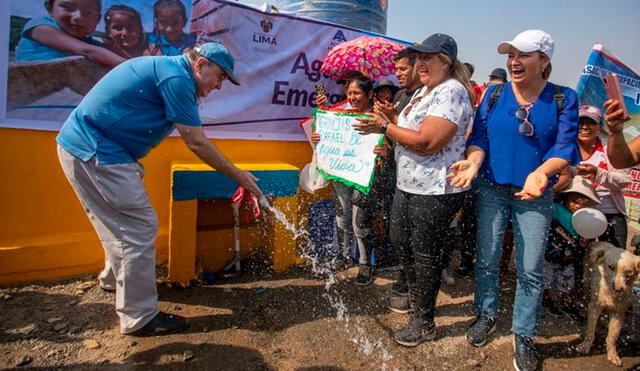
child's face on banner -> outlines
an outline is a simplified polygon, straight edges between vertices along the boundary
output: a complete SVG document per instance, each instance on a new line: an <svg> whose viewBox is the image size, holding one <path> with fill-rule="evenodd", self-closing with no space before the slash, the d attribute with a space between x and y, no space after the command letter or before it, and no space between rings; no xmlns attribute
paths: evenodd
<svg viewBox="0 0 640 371"><path fill-rule="evenodd" d="M156 26L158 30L169 42L173 42L179 39L183 34L183 30L186 24L186 20L182 17L180 9L175 6L163 6L157 13Z"/></svg>
<svg viewBox="0 0 640 371"><path fill-rule="evenodd" d="M77 38L83 38L93 33L100 20L100 10L98 1L94 0L55 0L52 4L49 13L60 26L65 33Z"/></svg>
<svg viewBox="0 0 640 371"><path fill-rule="evenodd" d="M125 12L115 11L110 14L110 21L109 28L107 31L111 38L125 48L128 48L137 46L142 36L140 33L140 26L136 22L135 18Z"/></svg>

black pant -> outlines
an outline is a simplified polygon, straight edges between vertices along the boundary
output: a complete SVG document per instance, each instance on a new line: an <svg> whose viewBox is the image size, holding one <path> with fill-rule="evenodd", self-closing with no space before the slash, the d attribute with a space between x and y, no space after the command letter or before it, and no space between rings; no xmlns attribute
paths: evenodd
<svg viewBox="0 0 640 371"><path fill-rule="evenodd" d="M456 213L462 205L465 193L450 194L433 196L429 195L416 195L396 190L393 203L391 217L391 238L395 246L399 247L400 258L405 270L411 299L414 304L414 315L431 323L434 321L436 299L441 283L442 255L448 228Z"/></svg>
<svg viewBox="0 0 640 371"><path fill-rule="evenodd" d="M442 261L443 269L445 269L449 266L453 250L457 247L460 251L460 260L459 267L468 271L473 271L473 261L475 257L476 237L475 210L475 199L478 191L475 188L465 193L463 204L460 210L460 214L459 221L456 227L448 230L447 244L450 248L443 251Z"/></svg>
<svg viewBox="0 0 640 371"><path fill-rule="evenodd" d="M396 265L396 252L390 239L391 210L395 188L395 162L392 157L385 160L381 167L375 166L374 175L369 195L365 195L358 191L354 191L353 208L354 215L353 219L355 234L364 246L359 252L369 264L372 251L376 247L376 266L389 266ZM374 226L377 218L381 218L383 226L382 236Z"/></svg>
<svg viewBox="0 0 640 371"><path fill-rule="evenodd" d="M602 241L608 242L616 246L621 248L626 249L627 235L627 226L626 217L620 213L614 214L605 214L608 222L608 226L606 231L597 240Z"/></svg>

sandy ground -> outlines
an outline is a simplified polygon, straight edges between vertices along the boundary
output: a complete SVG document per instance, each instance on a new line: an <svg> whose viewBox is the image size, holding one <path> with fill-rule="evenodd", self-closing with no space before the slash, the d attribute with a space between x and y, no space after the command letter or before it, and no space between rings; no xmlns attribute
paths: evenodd
<svg viewBox="0 0 640 371"><path fill-rule="evenodd" d="M382 272L371 287L359 287L353 284L354 268L340 274L337 281L327 290L325 280L302 267L277 276L262 268L233 279L219 280L208 286L197 285L183 290L159 285L160 309L189 317L190 325L185 332L163 337L136 338L119 334L113 304L115 296L93 285L96 277L88 276L61 281L33 284L0 289L0 368L11 369L144 370L152 369L175 370L370 370L512 370L512 348L509 321L514 284L508 276L502 287L504 297L498 329L486 347L476 349L465 342L464 332L472 320L472 284L470 280L458 279L455 286L444 286L438 298L436 340L411 349L396 345L392 340L392 332L405 324L409 316L394 313L387 309L386 303L393 276L392 272ZM544 317L538 342L546 370L618 370L606 358L603 342L605 328L601 326L595 349L586 357L573 350L579 342L581 327L567 320ZM640 344L620 344L623 369L640 369Z"/></svg>

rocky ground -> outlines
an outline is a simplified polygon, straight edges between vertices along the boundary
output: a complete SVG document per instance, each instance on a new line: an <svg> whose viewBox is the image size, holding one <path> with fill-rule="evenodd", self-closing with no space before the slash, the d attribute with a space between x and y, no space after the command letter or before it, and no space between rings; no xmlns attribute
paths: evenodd
<svg viewBox="0 0 640 371"><path fill-rule="evenodd" d="M278 276L264 269L232 279L220 279L209 285L200 284L184 289L159 285L160 309L189 317L190 324L186 332L162 337L138 338L119 335L113 304L115 296L95 286L95 277L88 276L61 281L25 285L0 289L0 368L13 369L145 370L149 369L186 370L452 370L512 370L512 350L509 321L514 283L508 278L503 285L503 315L492 341L482 349L469 346L464 339L464 332L472 320L472 284L470 280L458 279L456 285L444 286L438 298L437 322L438 338L410 350L392 342L392 333L406 323L408 317L388 311L386 304L393 273L382 272L372 286L363 288L353 284L354 269L342 272L327 291L325 278L312 274L308 269L300 268ZM570 321L544 317L538 341L546 370L619 370L607 361L603 343L605 328L601 326L596 348L587 356L575 352L582 327ZM619 346L624 369L640 369L640 344L624 342Z"/></svg>

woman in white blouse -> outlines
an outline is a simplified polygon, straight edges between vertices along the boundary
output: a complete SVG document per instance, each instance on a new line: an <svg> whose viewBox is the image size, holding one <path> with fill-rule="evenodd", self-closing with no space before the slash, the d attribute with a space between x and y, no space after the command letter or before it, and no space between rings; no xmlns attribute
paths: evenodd
<svg viewBox="0 0 640 371"><path fill-rule="evenodd" d="M464 158L466 132L473 119L472 92L466 69L457 58L457 46L454 39L444 34L434 34L411 48L420 53L416 65L417 72L424 87L415 93L410 103L399 116L397 125L387 121L383 115L372 113L371 118L354 125L355 129L364 134L381 132L396 143L395 156L397 163L397 185L391 215L391 239L400 252L401 259L407 274L410 301L413 311L409 324L394 334L395 341L401 345L414 346L436 338L434 316L436 299L441 283L441 256L447 229L463 202L465 188L456 188L447 181L448 168L454 163Z"/></svg>

